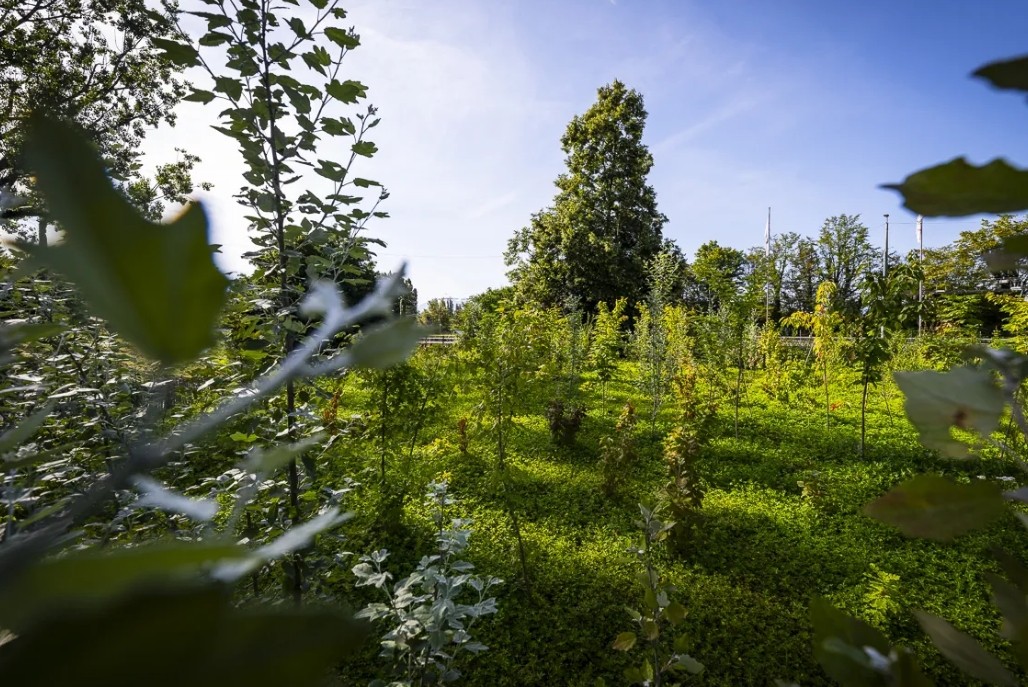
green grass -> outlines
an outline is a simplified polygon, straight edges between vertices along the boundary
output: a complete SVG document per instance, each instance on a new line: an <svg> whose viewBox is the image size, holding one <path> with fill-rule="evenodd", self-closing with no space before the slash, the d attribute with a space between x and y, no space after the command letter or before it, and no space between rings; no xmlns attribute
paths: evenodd
<svg viewBox="0 0 1028 687"><path fill-rule="evenodd" d="M741 408L738 437L730 400L723 403L701 454L700 468L707 490L699 535L683 554L660 553L659 567L678 588L677 597L690 611L684 625L693 641L690 653L707 667L703 674L686 682L699 685L768 685L778 678L806 685L830 684L812 657L808 604L813 595L823 595L841 608L878 626L894 641L912 647L936 684L969 684L925 640L909 610L920 607L943 616L1004 657L1007 649L997 636L999 622L982 575L998 569L989 556L989 548L999 545L1028 559L1028 539L1013 517L948 545L909 539L861 514L866 503L909 475L929 471L960 477L1018 475L1015 464L992 457L957 463L941 460L918 444L915 432L902 415L900 395L874 392L868 418L867 455L859 459L859 387L842 390L827 430L822 406L771 402L753 382ZM612 497L603 492L597 453L599 438L612 430L620 404L631 399L644 415L645 401L629 382L633 369L625 363L617 380L609 385L606 412L600 409L598 385L586 383L589 415L574 447L553 446L543 415L545 400L527 401L508 440L509 483L506 497L496 478L496 450L487 422L473 423L468 456L457 451L456 422L461 416L474 417L476 399L455 394L445 400L437 422L425 430L413 467L418 488L402 510L383 516L378 486L372 476L351 504L357 511L347 547L357 552L384 547L394 551L393 570L403 575L432 546L431 531L416 495L427 478L447 476L458 502L455 514L475 520L468 556L481 572L508 580L498 593L499 613L481 623L474 634L491 649L462 666L465 685L591 685L601 676L611 685L624 684L621 674L630 658L609 648L616 633L631 629L625 606L640 605L637 564L627 550L636 535L637 502L650 501L665 477L659 442L672 417L667 407L655 427L642 418L637 429L641 456L623 489ZM341 670L346 684L363 684L376 667L374 640L365 652ZM527 550L529 577L522 576L508 509L516 511ZM337 462L350 468L363 457L375 465L369 446L351 441ZM366 599L336 573L339 593L358 605Z"/></svg>

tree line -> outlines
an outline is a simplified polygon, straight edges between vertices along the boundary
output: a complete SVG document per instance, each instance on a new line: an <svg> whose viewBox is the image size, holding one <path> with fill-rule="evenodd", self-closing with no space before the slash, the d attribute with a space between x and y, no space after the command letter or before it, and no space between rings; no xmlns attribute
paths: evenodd
<svg viewBox="0 0 1028 687"><path fill-rule="evenodd" d="M814 312L819 285L828 282L834 285L831 308L852 321L872 308L870 280L888 269L910 266L923 282L900 295L906 306L920 306L921 326L928 332L958 332L971 336L988 336L1002 330L1018 312L1026 275L1018 266L989 264L988 255L1012 236L1028 232L1028 220L1006 215L982 222L979 229L962 231L951 244L905 255L893 251L887 256L871 243L869 230L857 213L827 217L815 237L792 231L771 236L767 245L741 249L710 240L700 246L690 260L673 240L662 235L668 218L658 210L654 188L646 182L654 161L642 139L647 115L641 94L617 80L599 89L597 100L584 114L572 118L561 141L567 169L554 180L557 191L551 204L533 215L509 240L505 256L510 284L470 299L485 304L502 300L595 314L600 303L612 304L625 297L633 319L647 298L653 273L663 273L668 301L704 313L717 313L732 301L747 300L752 320L780 322L795 313ZM421 314L422 320L449 332L458 326L456 315L464 304L450 299L433 299ZM917 317L906 323L916 327Z"/></svg>

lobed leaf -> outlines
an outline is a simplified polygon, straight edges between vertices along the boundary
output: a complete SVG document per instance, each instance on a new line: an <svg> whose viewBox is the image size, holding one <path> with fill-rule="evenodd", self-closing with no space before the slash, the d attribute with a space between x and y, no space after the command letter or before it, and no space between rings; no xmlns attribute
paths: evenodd
<svg viewBox="0 0 1028 687"><path fill-rule="evenodd" d="M75 283L91 310L148 357L168 365L191 360L214 342L214 326L225 300L228 280L214 265L212 251L207 239L208 224L202 206L192 203L169 225L156 225L143 218L113 186L87 141L65 124L39 117L33 121L25 155L37 175L37 184L47 199L52 216L64 230L64 243L50 247L21 244L35 266L54 269Z"/></svg>
<svg viewBox="0 0 1028 687"><path fill-rule="evenodd" d="M1009 90L1028 91L1028 55L1015 58L993 62L981 67L974 72L973 76L984 79L992 84L995 88Z"/></svg>
<svg viewBox="0 0 1028 687"><path fill-rule="evenodd" d="M979 167L969 164L962 156L946 163L915 172L899 184L886 184L881 187L899 192L904 197L904 206L912 211L925 216L942 216L959 217L983 213L992 214L1013 213L1028 209L1028 171L1013 167L1001 158Z"/></svg>

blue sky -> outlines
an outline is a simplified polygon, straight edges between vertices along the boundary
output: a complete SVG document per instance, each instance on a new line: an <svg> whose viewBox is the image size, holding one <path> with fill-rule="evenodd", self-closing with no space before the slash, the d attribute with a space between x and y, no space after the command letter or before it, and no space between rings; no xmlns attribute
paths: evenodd
<svg viewBox="0 0 1028 687"><path fill-rule="evenodd" d="M564 168L558 141L569 119L591 106L598 87L617 78L643 93L649 115L645 139L656 160L650 179L669 222L664 231L689 255L710 238L742 249L761 244L768 205L772 207L772 231L816 235L826 216L858 213L880 243L885 212L891 214L890 246L903 252L915 246L913 215L902 209L896 195L876 187L962 153L978 164L1001 155L1028 167L1027 111L1023 96L997 92L967 75L984 62L1027 52L1028 3L1010 1L862 2L755 1L698 2L643 0L360 0L346 5L364 44L347 59L346 77L364 81L383 121L374 138L381 153L360 165L359 175L381 180L392 193L385 208L392 217L369 226L369 233L389 242L379 259L385 269L407 260L422 303L435 296L465 297L505 282L502 254L512 233L553 200L553 180ZM246 232L231 198L241 171L232 145L207 128L213 113L196 104L182 105L179 125L150 144L157 157L180 144L205 157L197 176L216 183L209 196L225 267L238 270ZM979 221L926 219L925 245L942 245Z"/></svg>

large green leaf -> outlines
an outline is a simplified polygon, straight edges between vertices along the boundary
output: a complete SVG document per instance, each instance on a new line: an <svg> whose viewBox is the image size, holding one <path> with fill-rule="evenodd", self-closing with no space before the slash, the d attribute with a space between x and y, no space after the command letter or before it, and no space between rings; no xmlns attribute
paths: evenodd
<svg viewBox="0 0 1028 687"><path fill-rule="evenodd" d="M1028 171L1013 167L1000 158L980 167L974 166L961 157L914 173L899 184L885 184L883 188L897 190L904 198L904 206L914 212L927 216L948 216L957 217L985 213L991 214L1012 213L1028 209Z"/></svg>
<svg viewBox="0 0 1028 687"><path fill-rule="evenodd" d="M385 369L402 363L413 353L421 339L434 331L417 323L413 317L396 319L368 329L352 344L349 353L354 367Z"/></svg>
<svg viewBox="0 0 1028 687"><path fill-rule="evenodd" d="M342 48L349 49L355 49L359 44L359 38L351 32L343 29L333 27L329 27L324 30L325 36Z"/></svg>
<svg viewBox="0 0 1028 687"><path fill-rule="evenodd" d="M1002 393L988 370L966 367L957 367L945 372L928 371L902 372L895 373L895 380L905 396L905 410L912 424L918 429L923 444L951 457L965 457L968 453L966 445L951 436L951 429L973 430L986 437L996 428L1005 403Z"/></svg>
<svg viewBox="0 0 1028 687"><path fill-rule="evenodd" d="M869 625L838 610L824 599L814 598L811 603L811 618L814 629L814 656L828 675L844 687L863 687L893 685L897 687L929 687L932 683L923 676L912 654L904 648L893 649L881 632Z"/></svg>
<svg viewBox="0 0 1028 687"><path fill-rule="evenodd" d="M1017 585L997 575L990 573L985 576L993 591L992 598L994 603L1001 613L1005 621L1003 636L1010 638L1015 638L1020 634L1028 630L1028 602L1024 593L1019 589Z"/></svg>
<svg viewBox="0 0 1028 687"><path fill-rule="evenodd" d="M16 449L34 435L46 420L55 404L50 402L9 430L0 435L0 458L3 458L5 454Z"/></svg>
<svg viewBox="0 0 1028 687"><path fill-rule="evenodd" d="M843 685L875 685L880 679L869 666L865 646L883 655L888 655L891 649L885 637L877 630L863 622L849 616L835 608L827 600L816 598L811 601L811 619L814 630L814 656L828 675ZM846 646L850 651L840 650Z"/></svg>
<svg viewBox="0 0 1028 687"><path fill-rule="evenodd" d="M1028 91L1028 55L990 63L976 70L973 75L988 81L996 88L1011 90Z"/></svg>
<svg viewBox="0 0 1028 687"><path fill-rule="evenodd" d="M150 40L162 53L164 57L177 66L182 67L187 67L196 66L200 64L199 52L192 46L181 42L158 37L155 37Z"/></svg>
<svg viewBox="0 0 1028 687"><path fill-rule="evenodd" d="M36 173L38 185L46 197L50 213L64 230L64 243L50 247L22 244L34 265L51 268L73 281L93 312L107 321L113 329L151 358L169 365L190 360L214 342L214 324L225 300L228 281L215 266L207 235L208 225L202 206L193 203L170 225L153 224L141 216L111 184L102 165L84 139L65 124L46 119L34 121L26 151L27 160Z"/></svg>
<svg viewBox="0 0 1028 687"><path fill-rule="evenodd" d="M1000 487L990 482L979 481L968 484L954 482L942 476L925 474L913 477L894 488L865 507L865 513L881 521L897 527L908 536L929 538L941 541L948 541L972 530L986 525L1003 516L1007 511Z"/></svg>
<svg viewBox="0 0 1028 687"><path fill-rule="evenodd" d="M54 613L0 647L0 672L6 684L24 687L64 685L102 684L106 687L180 687L224 687L228 685L269 686L322 684L326 674L344 654L357 646L361 635L358 626L344 614L316 609L239 612L232 608L228 594L219 588L141 591L98 608Z"/></svg>
<svg viewBox="0 0 1028 687"><path fill-rule="evenodd" d="M0 626L15 629L31 624L40 615L95 607L129 591L143 587L165 586L190 579L198 579L204 567L246 556L247 550L233 545L169 542L103 552L80 552L39 563L0 590Z"/></svg>
<svg viewBox="0 0 1028 687"><path fill-rule="evenodd" d="M975 639L954 627L946 620L923 611L914 611L918 621L940 652L962 671L968 675L989 684L1004 687L1017 687L1019 681L996 657L984 650Z"/></svg>

